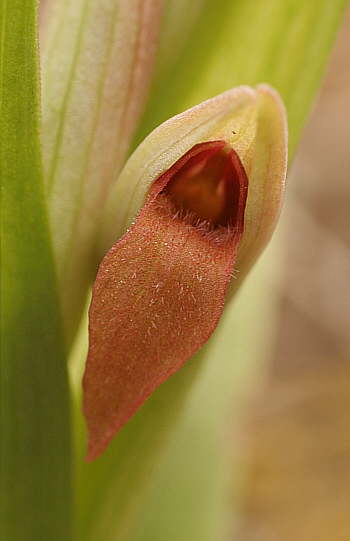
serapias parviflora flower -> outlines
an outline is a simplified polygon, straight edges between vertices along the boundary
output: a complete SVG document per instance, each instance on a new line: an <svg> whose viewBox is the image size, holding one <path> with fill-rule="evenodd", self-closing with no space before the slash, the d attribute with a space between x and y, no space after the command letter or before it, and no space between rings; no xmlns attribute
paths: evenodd
<svg viewBox="0 0 350 541"><path fill-rule="evenodd" d="M201 104L166 122L149 135L129 159L119 177L109 201L101 234L101 247L107 251L116 239L122 237L108 252L102 262L95 282L90 310L90 345L83 383L84 393L83 407L88 427L88 460L96 459L120 429L158 386L179 369L209 338L218 323L226 297L231 296L269 240L278 220L283 196L287 158L287 131L284 107L277 93L266 84L256 88L239 87ZM238 280L228 281L233 270L239 270Z"/></svg>

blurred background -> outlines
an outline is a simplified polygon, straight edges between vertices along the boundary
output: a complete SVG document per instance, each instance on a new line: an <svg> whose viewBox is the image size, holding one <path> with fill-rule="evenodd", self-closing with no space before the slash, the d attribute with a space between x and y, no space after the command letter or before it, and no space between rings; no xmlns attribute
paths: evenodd
<svg viewBox="0 0 350 541"><path fill-rule="evenodd" d="M321 89L289 173L284 212L287 223L286 255L282 313L274 357L265 386L250 405L249 418L242 431L245 453L248 449L250 478L245 496L244 524L238 541L350 541L350 13L348 9Z"/></svg>

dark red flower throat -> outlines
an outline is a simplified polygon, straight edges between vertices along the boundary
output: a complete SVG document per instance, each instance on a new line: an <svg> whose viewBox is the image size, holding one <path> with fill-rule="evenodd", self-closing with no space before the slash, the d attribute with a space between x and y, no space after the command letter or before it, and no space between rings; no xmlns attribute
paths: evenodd
<svg viewBox="0 0 350 541"><path fill-rule="evenodd" d="M223 141L214 141L195 145L166 172L153 183L150 194L151 198L163 194L170 197L173 207L195 226L200 222L205 222L212 230L219 226L232 228L243 226L243 218L248 182L244 168L236 152Z"/></svg>

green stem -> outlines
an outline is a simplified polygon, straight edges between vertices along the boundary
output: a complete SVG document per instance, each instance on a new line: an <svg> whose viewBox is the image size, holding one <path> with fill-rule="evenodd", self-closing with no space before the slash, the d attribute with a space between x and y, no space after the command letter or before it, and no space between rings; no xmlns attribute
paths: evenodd
<svg viewBox="0 0 350 541"><path fill-rule="evenodd" d="M40 98L37 32L37 0L3 0L0 8L1 20L0 114L1 134L0 146L2 197L1 233L2 238L1 301L1 414L2 437L1 446L1 538L13 541L22 540L71 540L71 493L70 406L65 350L62 336L60 312L44 193L40 144Z"/></svg>

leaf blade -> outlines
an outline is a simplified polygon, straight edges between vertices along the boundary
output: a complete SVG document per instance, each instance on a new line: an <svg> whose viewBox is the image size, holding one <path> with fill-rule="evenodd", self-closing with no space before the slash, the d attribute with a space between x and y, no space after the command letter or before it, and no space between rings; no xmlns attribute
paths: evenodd
<svg viewBox="0 0 350 541"><path fill-rule="evenodd" d="M2 480L2 533L6 539L70 539L71 532L70 467L70 411L65 357L48 222L46 214L41 162L39 121L40 104L39 71L37 37L37 1L31 0L25 2L4 0L1 11L3 34L1 61L1 174L2 196L1 231L2 235L1 303L1 390L2 450L1 454Z"/></svg>
<svg viewBox="0 0 350 541"><path fill-rule="evenodd" d="M154 84L145 114L135 139L134 147L156 126L168 118L196 104L237 85L246 84L252 86L265 82L277 89L287 108L289 127L289 156L293 154L308 112L320 82L338 27L347 4L347 0L295 2L291 0L280 2L269 0L238 2L208 0L204 5L188 39L171 68L155 66L159 76ZM165 39L160 45L159 58L166 54L161 50L168 45ZM172 34L171 22L168 18L169 29L162 32Z"/></svg>
<svg viewBox="0 0 350 541"><path fill-rule="evenodd" d="M48 206L65 328L69 341L73 341L85 304L88 290L94 279L100 260L96 257L95 246L105 199L123 164L139 116L143 110L153 70L162 0L65 0L52 0L43 27L41 45L43 91L42 96L42 130L44 178L48 196Z"/></svg>

